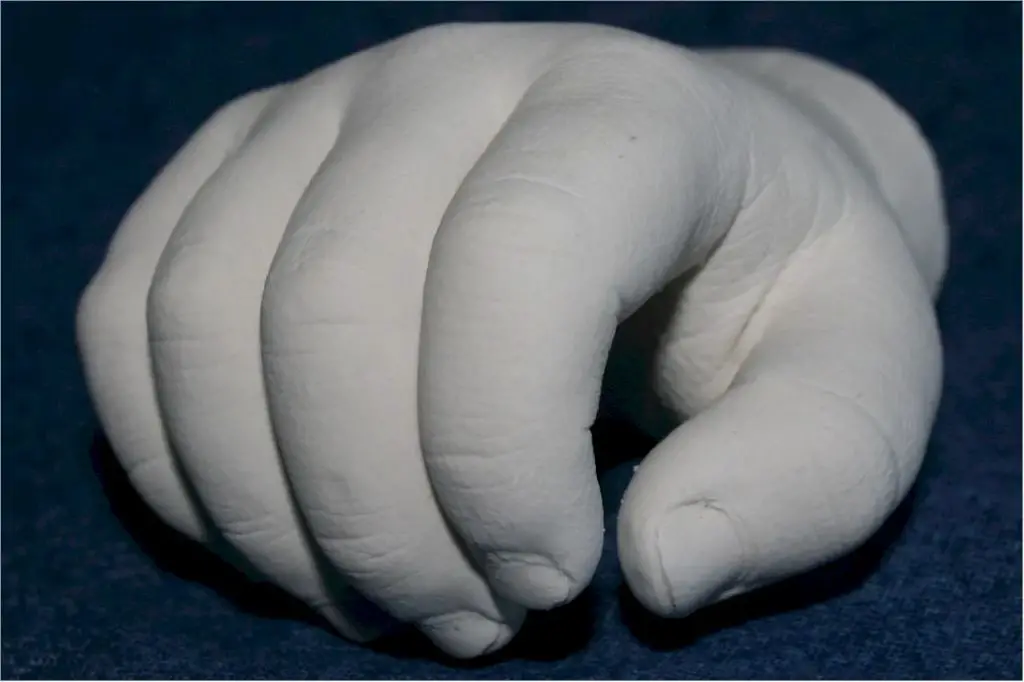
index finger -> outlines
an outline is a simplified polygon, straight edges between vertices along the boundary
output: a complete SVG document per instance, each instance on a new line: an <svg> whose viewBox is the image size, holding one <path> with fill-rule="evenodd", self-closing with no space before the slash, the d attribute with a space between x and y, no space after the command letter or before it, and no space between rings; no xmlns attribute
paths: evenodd
<svg viewBox="0 0 1024 682"><path fill-rule="evenodd" d="M595 417L604 366L617 323L709 248L742 203L748 170L746 150L719 132L723 125L741 131L741 124L728 122L728 91L687 53L635 37L577 51L540 76L461 187L435 237L424 295L419 393L422 444L436 494L456 528L482 556L491 585L505 596L532 608L548 608L572 599L589 582L601 552L603 518L589 430Z"/></svg>

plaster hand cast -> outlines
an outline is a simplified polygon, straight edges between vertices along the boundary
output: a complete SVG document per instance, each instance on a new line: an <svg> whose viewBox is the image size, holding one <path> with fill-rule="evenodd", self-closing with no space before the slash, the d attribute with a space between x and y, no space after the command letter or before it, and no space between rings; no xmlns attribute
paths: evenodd
<svg viewBox="0 0 1024 682"><path fill-rule="evenodd" d="M492 24L434 26L362 52L293 82L244 95L214 114L130 209L78 307L78 337L91 395L105 431L138 492L169 524L313 605L346 636L365 641L378 630L364 615L372 602L393 622L413 623L453 656L472 657L499 649L513 637L527 609L546 609L573 599L592 578L605 534L590 435L604 374L608 404L663 439L641 465L624 498L617 531L622 570L633 593L652 612L673 617L821 564L854 548L873 532L904 496L919 470L940 390L941 350L931 303L946 267L946 232L937 170L927 144L906 114L864 79L814 59L781 50L689 51L621 30L600 26Z"/></svg>

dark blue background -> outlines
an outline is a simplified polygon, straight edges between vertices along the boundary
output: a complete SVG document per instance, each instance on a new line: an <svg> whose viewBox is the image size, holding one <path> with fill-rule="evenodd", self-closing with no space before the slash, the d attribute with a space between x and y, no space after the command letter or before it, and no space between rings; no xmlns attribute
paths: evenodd
<svg viewBox="0 0 1024 682"><path fill-rule="evenodd" d="M261 677L512 678L1017 677L1021 676L1021 12L1019 4L714 4L433 5L284 4L48 5L29 3L3 6L2 98L3 324L2 407L3 677ZM926 466L910 499L863 551L821 571L682 622L657 622L640 611L621 589L614 547L609 546L592 589L574 605L532 620L514 646L489 665L462 668L438 659L416 638L390 642L374 651L354 646L305 621L280 595L254 587L157 525L126 487L95 427L74 351L72 319L76 297L97 265L119 218L160 167L214 108L246 90L289 78L410 29L452 19L588 20L615 24L687 45L757 44L795 47L847 65L875 80L919 119L943 167L952 231L951 269L939 308L947 359L945 392ZM651 445L621 425L602 424L597 439L610 515L629 475L630 462Z"/></svg>

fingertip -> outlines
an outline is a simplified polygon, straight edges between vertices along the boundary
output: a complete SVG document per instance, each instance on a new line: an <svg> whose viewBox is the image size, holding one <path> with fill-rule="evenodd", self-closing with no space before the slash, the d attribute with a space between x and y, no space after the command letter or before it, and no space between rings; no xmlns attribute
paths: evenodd
<svg viewBox="0 0 1024 682"><path fill-rule="evenodd" d="M492 552L486 557L485 568L490 585L504 597L530 609L539 610L548 610L565 604L578 595L585 585L575 580L564 570L549 559L535 554L512 552Z"/></svg>
<svg viewBox="0 0 1024 682"><path fill-rule="evenodd" d="M420 623L419 627L439 648L452 657L462 659L470 659L493 653L508 644L518 631L518 625L500 622L470 611L459 611L430 618Z"/></svg>
<svg viewBox="0 0 1024 682"><path fill-rule="evenodd" d="M733 520L725 510L708 500L700 500L680 505L652 519L630 519L627 512L620 517L620 558L625 579L635 597L649 610L659 616L673 618L684 617L705 606L742 591L745 554Z"/></svg>

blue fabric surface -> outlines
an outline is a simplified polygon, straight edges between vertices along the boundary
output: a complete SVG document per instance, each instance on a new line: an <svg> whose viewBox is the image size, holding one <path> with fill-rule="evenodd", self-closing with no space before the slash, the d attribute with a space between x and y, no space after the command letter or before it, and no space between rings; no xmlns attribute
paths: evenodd
<svg viewBox="0 0 1024 682"><path fill-rule="evenodd" d="M2 7L3 222L2 511L3 676L7 678L203 677L374 678L1021 678L1021 13L1020 4L621 4L525 5L196 4L47 5L26 3ZM951 269L939 307L947 360L945 391L925 469L911 497L863 550L822 570L681 622L659 621L643 614L622 588L612 536L592 588L572 606L532 618L514 645L496 659L469 666L442 660L414 636L363 649L330 635L273 590L254 586L158 525L129 490L96 429L73 347L73 314L76 297L97 265L121 215L159 168L214 108L246 90L288 78L418 26L451 20L587 20L620 25L685 45L785 45L823 56L868 75L912 112L933 142L944 170L952 232ZM596 436L610 518L634 463L651 444L622 425L601 423Z"/></svg>

